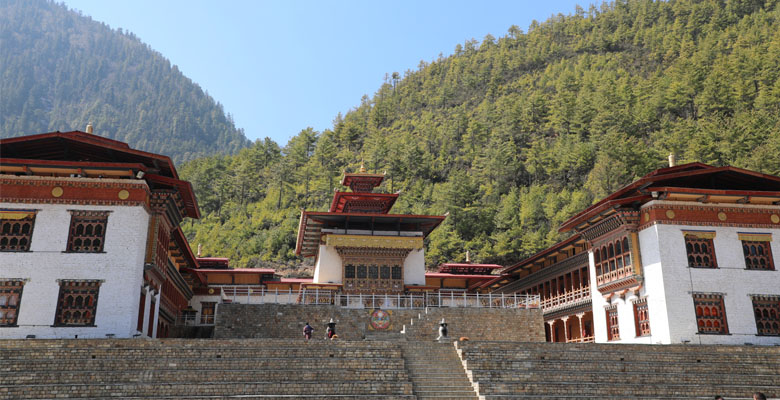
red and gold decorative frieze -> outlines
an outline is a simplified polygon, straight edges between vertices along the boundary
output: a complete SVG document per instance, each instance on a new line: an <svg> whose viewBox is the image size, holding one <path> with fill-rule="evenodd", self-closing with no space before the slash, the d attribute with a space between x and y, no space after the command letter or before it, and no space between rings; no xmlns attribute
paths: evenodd
<svg viewBox="0 0 780 400"><path fill-rule="evenodd" d="M2 176L0 180L0 202L31 204L111 205L142 206L149 210L149 200L150 190L144 181L123 179L78 178L26 176Z"/></svg>
<svg viewBox="0 0 780 400"><path fill-rule="evenodd" d="M745 227L768 228L780 228L780 209L745 207L736 207L714 206L691 204L679 204L657 203L642 209L640 230L655 224L666 224L700 226Z"/></svg>

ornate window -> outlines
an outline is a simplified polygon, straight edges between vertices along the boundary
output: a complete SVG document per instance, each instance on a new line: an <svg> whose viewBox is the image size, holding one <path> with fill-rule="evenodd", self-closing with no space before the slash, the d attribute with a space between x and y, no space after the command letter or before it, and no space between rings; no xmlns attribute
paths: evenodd
<svg viewBox="0 0 780 400"><path fill-rule="evenodd" d="M57 306L55 317L54 326L94 326L99 290L101 283L99 280L61 280Z"/></svg>
<svg viewBox="0 0 780 400"><path fill-rule="evenodd" d="M758 335L780 335L780 296L774 295L757 295L751 296L752 300Z"/></svg>
<svg viewBox="0 0 780 400"><path fill-rule="evenodd" d="M214 324L215 307L216 303L214 302L202 302L201 305L202 306L201 311L201 324Z"/></svg>
<svg viewBox="0 0 780 400"><path fill-rule="evenodd" d="M620 340L619 326L617 305L613 305L606 308L606 315L608 340L611 341Z"/></svg>
<svg viewBox="0 0 780 400"><path fill-rule="evenodd" d="M751 241L743 240L742 242L744 258L745 259L746 269L759 270L774 270L773 260L769 241Z"/></svg>
<svg viewBox="0 0 780 400"><path fill-rule="evenodd" d="M729 334L728 329L723 298L721 294L698 293L694 293L693 298L696 315L697 325L699 333L712 334Z"/></svg>
<svg viewBox="0 0 780 400"><path fill-rule="evenodd" d="M594 250L594 258L596 270L597 282L599 285L616 280L621 279L628 275L631 267L631 253L628 237L624 237L604 245Z"/></svg>
<svg viewBox="0 0 780 400"><path fill-rule="evenodd" d="M103 251L106 225L108 216L108 212L102 211L71 211L72 214L68 241L67 252L98 253Z"/></svg>
<svg viewBox="0 0 780 400"><path fill-rule="evenodd" d="M31 241L35 218L35 212L25 211L17 211L0 211L0 251L9 252L21 252L30 250Z"/></svg>
<svg viewBox="0 0 780 400"><path fill-rule="evenodd" d="M398 266L393 266L392 269L392 279L397 279L395 280L402 279L402 267Z"/></svg>
<svg viewBox="0 0 780 400"><path fill-rule="evenodd" d="M650 331L649 314L647 302L647 298L642 298L634 301L633 308L634 306L634 312L636 328L636 336L648 336L651 334Z"/></svg>
<svg viewBox="0 0 780 400"><path fill-rule="evenodd" d="M717 263L714 250L713 241L711 237L702 237L705 235L685 234L685 242L688 264L689 267L694 268L717 268Z"/></svg>
<svg viewBox="0 0 780 400"><path fill-rule="evenodd" d="M346 265L345 267L344 278L347 279L354 279L355 277L355 266L353 265Z"/></svg>
<svg viewBox="0 0 780 400"><path fill-rule="evenodd" d="M16 279L18 280L8 280L0 281L0 326L16 326L18 317L18 312L23 289L24 281Z"/></svg>

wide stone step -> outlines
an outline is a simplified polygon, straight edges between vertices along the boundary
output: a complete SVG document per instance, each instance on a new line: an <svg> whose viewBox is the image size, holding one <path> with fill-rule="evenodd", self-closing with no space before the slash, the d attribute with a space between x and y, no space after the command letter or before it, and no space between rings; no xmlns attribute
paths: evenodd
<svg viewBox="0 0 780 400"><path fill-rule="evenodd" d="M707 384L758 385L766 386L775 384L780 376L780 371L776 374L761 375L751 374L727 373L723 374L661 373L634 372L630 373L612 374L573 372L567 370L564 365L560 370L506 371L476 371L472 373L472 379L477 382L488 385L493 382L508 383L514 383L544 380L552 380L563 383L580 382L597 382L605 384L632 382L639 382L650 385L655 384L666 384L670 383L703 385Z"/></svg>
<svg viewBox="0 0 780 400"><path fill-rule="evenodd" d="M622 361L633 362L697 362L729 362L752 363L777 363L780 354L703 354L689 353L691 354L647 353L602 352L564 352L560 351L550 352L532 352L520 351L511 353L493 352L476 352L464 351L461 356L467 359L499 359L507 362L533 360L587 360L593 362L618 362Z"/></svg>
<svg viewBox="0 0 780 400"><path fill-rule="evenodd" d="M198 358L167 358L161 359L149 358L123 359L119 358L105 359L78 358L72 359L51 360L47 359L16 360L12 362L3 360L0 364L0 372L49 371L59 371L77 368L91 370L107 370L130 369L138 370L149 369L249 369L261 370L276 369L310 369L313 364L322 369L353 368L404 369L404 360L400 358L372 359L360 358L345 358L313 357L305 357L306 363L302 363L300 358L222 358L218 359Z"/></svg>
<svg viewBox="0 0 780 400"><path fill-rule="evenodd" d="M780 370L780 365L773 363L707 363L685 362L672 363L658 362L630 362L596 363L585 360L547 361L534 360L509 362L498 360L467 360L467 369L474 371L479 370L505 370L518 371L559 369L563 366L570 371L610 373L633 372L680 373L728 373L734 370L734 366L738 364L741 373L769 374Z"/></svg>
<svg viewBox="0 0 780 400"><path fill-rule="evenodd" d="M532 381L521 383L499 383L477 384L480 395L505 394L544 394L551 396L579 394L583 396L589 396L608 395L613 396L620 395L633 396L640 393L644 397L653 397L660 396L685 398L720 395L732 397L749 397L755 390L770 393L775 390L777 386L743 385L696 385L669 383L662 385L648 385L641 383L611 383L606 386L600 383L588 382L559 382L553 381Z"/></svg>
<svg viewBox="0 0 780 400"><path fill-rule="evenodd" d="M378 348L364 349L332 348L310 349L304 348L249 349L235 348L213 349L159 349L152 351L148 349L64 349L54 351L50 350L37 352L22 350L2 350L1 360L22 360L31 358L44 359L59 359L76 357L89 358L144 357L150 358L169 357L202 357L206 358L241 357L296 357L305 358L313 354L317 354L340 358L345 357L383 358L394 357L401 357L400 348Z"/></svg>
<svg viewBox="0 0 780 400"><path fill-rule="evenodd" d="M194 383L214 380L217 376L221 382L255 382L261 375L263 380L276 381L338 381L348 377L352 380L371 381L409 381L406 371L399 369L395 370L383 369L341 369L335 368L317 369L278 369L266 370L246 369L242 370L186 369L154 370L130 370L126 369L110 370L47 371L42 372L0 373L0 385L53 384L152 383L158 382L175 383Z"/></svg>
<svg viewBox="0 0 780 400"><path fill-rule="evenodd" d="M137 396L179 396L186 397L210 395L220 396L253 395L295 396L302 395L310 396L319 395L360 395L369 396L376 394L408 395L412 393L411 383L393 382L374 382L352 381L328 382L280 382L256 381L235 383L231 382L193 383L170 384L166 383L110 384L88 384L0 386L0 396L12 399L31 399L61 397L64 395L76 397L117 398Z"/></svg>

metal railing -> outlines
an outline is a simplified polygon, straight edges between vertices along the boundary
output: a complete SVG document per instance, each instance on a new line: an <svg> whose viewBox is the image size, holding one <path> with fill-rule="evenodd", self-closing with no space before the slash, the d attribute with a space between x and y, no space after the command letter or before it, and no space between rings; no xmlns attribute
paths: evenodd
<svg viewBox="0 0 780 400"><path fill-rule="evenodd" d="M180 314L177 316L175 324L179 326L207 326L214 325L215 321L213 314L205 315L197 315L194 313L189 313L185 314Z"/></svg>
<svg viewBox="0 0 780 400"><path fill-rule="evenodd" d="M334 305L346 308L374 308L401 309L435 307L507 308L540 308L540 295L502 294L473 294L450 292L423 293L417 294L344 294L331 290L310 290L288 291L270 290L258 288L234 286L221 288L221 295L223 302L228 302L246 304L292 304L315 305Z"/></svg>

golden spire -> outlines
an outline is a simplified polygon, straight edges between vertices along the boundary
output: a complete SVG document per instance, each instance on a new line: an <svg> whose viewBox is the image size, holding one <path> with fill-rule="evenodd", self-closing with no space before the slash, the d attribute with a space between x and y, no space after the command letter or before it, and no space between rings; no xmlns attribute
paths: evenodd
<svg viewBox="0 0 780 400"><path fill-rule="evenodd" d="M364 164L364 160L362 157L361 162L361 164L359 172L362 173L366 173L367 171Z"/></svg>

